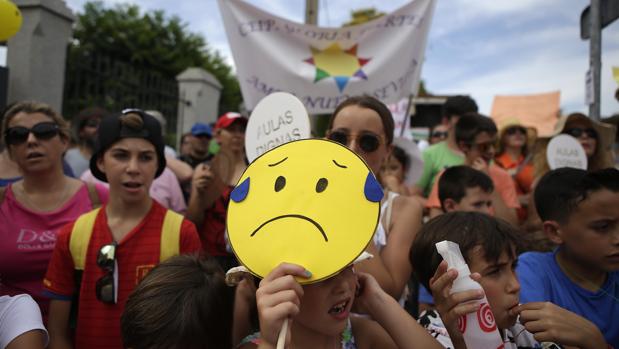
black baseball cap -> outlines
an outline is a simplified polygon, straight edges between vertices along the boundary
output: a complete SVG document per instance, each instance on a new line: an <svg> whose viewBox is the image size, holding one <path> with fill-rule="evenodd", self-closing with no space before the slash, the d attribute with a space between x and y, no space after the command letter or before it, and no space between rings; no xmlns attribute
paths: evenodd
<svg viewBox="0 0 619 349"><path fill-rule="evenodd" d="M124 109L121 113L104 118L101 121L98 129L94 153L90 160L90 169L93 175L98 179L107 182L107 179L104 173L100 171L97 165L97 161L105 152L109 148L118 141L125 138L141 138L146 140L153 144L158 158L158 168L154 178L156 178L163 172L166 166L166 162L164 154L164 143L162 135L160 123L152 116L139 109ZM122 124L120 120L122 116L131 113L139 115L143 121L143 126L140 130Z"/></svg>

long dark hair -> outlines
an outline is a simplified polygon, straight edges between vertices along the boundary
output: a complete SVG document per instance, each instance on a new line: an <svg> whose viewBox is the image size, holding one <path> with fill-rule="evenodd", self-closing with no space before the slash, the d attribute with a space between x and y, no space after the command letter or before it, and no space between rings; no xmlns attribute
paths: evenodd
<svg viewBox="0 0 619 349"><path fill-rule="evenodd" d="M385 104L379 100L369 95L352 96L345 100L337 106L331 117L330 117L327 130L331 130L333 126L334 120L341 110L348 106L354 105L375 111L380 117L384 129L387 145L392 145L394 134L394 122L392 114Z"/></svg>

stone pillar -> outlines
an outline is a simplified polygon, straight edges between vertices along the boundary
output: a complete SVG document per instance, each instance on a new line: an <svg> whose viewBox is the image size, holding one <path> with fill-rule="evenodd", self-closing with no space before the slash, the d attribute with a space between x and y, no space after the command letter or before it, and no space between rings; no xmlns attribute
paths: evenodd
<svg viewBox="0 0 619 349"><path fill-rule="evenodd" d="M64 84L67 47L72 35L72 27L75 17L63 0L13 0L21 12L23 19L22 27L17 34L8 41L7 66L9 70L9 81L8 102L23 100L36 100L50 104L58 112L62 111L63 92Z"/></svg>
<svg viewBox="0 0 619 349"><path fill-rule="evenodd" d="M218 80L213 75L201 68L196 67L192 67L186 69L176 77L179 87L179 97L180 101L179 106L177 122L177 127L178 141L182 134L189 131L195 122L211 123L216 121L219 115L218 108L222 87Z"/></svg>

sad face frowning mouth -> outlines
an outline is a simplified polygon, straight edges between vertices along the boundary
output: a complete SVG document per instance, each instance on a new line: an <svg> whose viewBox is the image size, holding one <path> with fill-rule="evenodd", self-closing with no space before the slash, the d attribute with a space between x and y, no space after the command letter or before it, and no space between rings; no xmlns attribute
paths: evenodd
<svg viewBox="0 0 619 349"><path fill-rule="evenodd" d="M327 278L335 274L355 260L363 251L371 240L377 225L383 192L375 177L362 159L348 148L329 140L307 139L287 143L260 156L250 164L231 193L228 210L227 227L230 244L239 261L256 276L264 277L282 261L302 265L312 272L312 279L297 280L302 283L313 283Z"/></svg>
<svg viewBox="0 0 619 349"><path fill-rule="evenodd" d="M262 228L270 223L280 219L291 218L303 219L313 224L319 231L322 235L324 239L325 242L329 242L326 234L323 228L315 221L310 218L303 215L295 214L287 214L289 215L284 215L278 216L267 221L263 223L250 234L251 238L252 237Z"/></svg>

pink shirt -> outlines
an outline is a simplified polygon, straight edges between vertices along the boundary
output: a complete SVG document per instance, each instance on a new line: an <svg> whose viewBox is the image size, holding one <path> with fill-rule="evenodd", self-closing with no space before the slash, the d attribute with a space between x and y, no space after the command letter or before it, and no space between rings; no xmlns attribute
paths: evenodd
<svg viewBox="0 0 619 349"><path fill-rule="evenodd" d="M187 207L180 185L176 176L170 169L166 167L160 176L152 182L149 193L151 197L167 208L179 213L184 214ZM91 171L87 170L81 175L80 179L86 182L95 183L102 185L108 188L109 184L101 181L94 177Z"/></svg>
<svg viewBox="0 0 619 349"><path fill-rule="evenodd" d="M6 188L5 198L0 207L0 295L15 295L25 293L29 294L39 304L45 319L49 302L42 295L42 282L55 244L58 231L65 225L73 221L82 214L91 210L92 206L86 185L79 189L70 200L61 207L53 211L47 212L36 212L24 206L16 200L12 190L12 184ZM96 187L101 203L106 203L108 199L108 190L102 186L97 185Z"/></svg>

